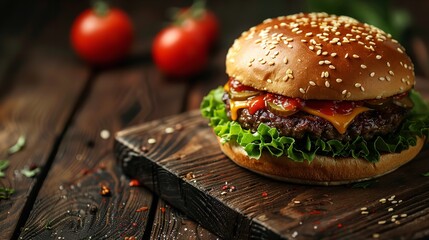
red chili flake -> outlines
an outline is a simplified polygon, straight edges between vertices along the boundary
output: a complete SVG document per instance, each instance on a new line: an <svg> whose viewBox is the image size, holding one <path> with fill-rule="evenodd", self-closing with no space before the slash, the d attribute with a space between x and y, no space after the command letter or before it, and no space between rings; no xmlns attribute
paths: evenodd
<svg viewBox="0 0 429 240"><path fill-rule="evenodd" d="M110 188L105 185L101 185L100 194L103 196L109 196L111 195L111 191Z"/></svg>
<svg viewBox="0 0 429 240"><path fill-rule="evenodd" d="M149 151L147 147L146 146L142 146L141 149L143 153L147 153Z"/></svg>
<svg viewBox="0 0 429 240"><path fill-rule="evenodd" d="M225 185L223 187L222 185L222 190L226 190L230 187L226 185Z"/></svg>
<svg viewBox="0 0 429 240"><path fill-rule="evenodd" d="M130 237L125 237L124 240L136 240L136 237L132 236Z"/></svg>
<svg viewBox="0 0 429 240"><path fill-rule="evenodd" d="M89 174L91 171L90 169L82 169L80 173L81 176L85 176Z"/></svg>
<svg viewBox="0 0 429 240"><path fill-rule="evenodd" d="M311 215L318 215L322 213L321 211L317 210L312 210L312 211L308 213Z"/></svg>
<svg viewBox="0 0 429 240"><path fill-rule="evenodd" d="M236 190L236 187L234 186L230 186L229 191L232 192Z"/></svg>
<svg viewBox="0 0 429 240"><path fill-rule="evenodd" d="M140 184L138 180L134 179L132 179L131 181L130 179L129 186L132 187L140 186Z"/></svg>
<svg viewBox="0 0 429 240"><path fill-rule="evenodd" d="M179 131L183 129L183 125L179 123L180 124L176 124L175 126L175 130L178 130Z"/></svg>
<svg viewBox="0 0 429 240"><path fill-rule="evenodd" d="M166 211L165 207L161 207L160 209L162 213L165 213L165 209Z"/></svg>
<svg viewBox="0 0 429 240"><path fill-rule="evenodd" d="M344 226L340 223L338 223L337 226L338 228L342 228Z"/></svg>
<svg viewBox="0 0 429 240"><path fill-rule="evenodd" d="M268 195L268 193L266 192L262 192L261 196L262 194L262 197L267 197Z"/></svg>
<svg viewBox="0 0 429 240"><path fill-rule="evenodd" d="M132 225L133 227L137 227L139 225L135 222L133 222Z"/></svg>
<svg viewBox="0 0 429 240"><path fill-rule="evenodd" d="M31 171L36 169L37 167L38 169L38 165L34 163L32 163L31 165L30 163L29 170Z"/></svg>
<svg viewBox="0 0 429 240"><path fill-rule="evenodd" d="M141 207L136 210L136 212L141 212L149 210L148 209L148 207L146 206L142 207Z"/></svg>
<svg viewBox="0 0 429 240"><path fill-rule="evenodd" d="M99 169L101 170L105 170L106 168L106 164L102 162L102 163L99 164Z"/></svg>

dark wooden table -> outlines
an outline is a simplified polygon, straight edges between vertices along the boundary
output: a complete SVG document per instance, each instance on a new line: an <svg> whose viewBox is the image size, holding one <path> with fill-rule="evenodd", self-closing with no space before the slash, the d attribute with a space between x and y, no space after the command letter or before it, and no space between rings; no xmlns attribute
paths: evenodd
<svg viewBox="0 0 429 240"><path fill-rule="evenodd" d="M219 17L222 29L218 45L212 53L207 70L199 76L183 81L167 79L157 71L151 59L150 51L152 38L167 23L166 9L171 6L188 6L190 1L114 1L113 3L129 13L135 26L136 38L131 54L123 63L109 69L97 70L85 65L73 53L69 44L69 29L74 18L89 5L86 1L50 1L0 1L0 8L0 140L1 159L10 159L10 166L5 170L6 176L0 179L0 187L16 189L9 199L0 199L0 239L124 239L132 237L139 239L216 239L218 234L210 232L172 207L145 188L129 186L130 180L122 174L112 151L114 134L123 128L198 108L202 97L211 89L225 82L224 60L227 49L241 32L269 17L289 14L306 10L301 0L288 2L277 0L266 4L259 1L210 1L209 6ZM429 70L424 66L428 51L420 45L429 42L429 34L427 28L427 1L417 1L410 3L400 3L413 13L416 29L410 38L411 54L418 60L417 71L420 82L417 87L429 98L429 83L424 75ZM14 144L20 136L25 136L26 142L22 150L12 155L7 155L7 149ZM20 170L27 167L39 167L41 171L33 178L25 177ZM110 197L100 196L100 185L110 186L112 192Z"/></svg>

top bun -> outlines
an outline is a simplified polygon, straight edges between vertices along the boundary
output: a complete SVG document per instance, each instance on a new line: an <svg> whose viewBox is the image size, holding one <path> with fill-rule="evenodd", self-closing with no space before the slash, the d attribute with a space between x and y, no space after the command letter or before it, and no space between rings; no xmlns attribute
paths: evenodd
<svg viewBox="0 0 429 240"><path fill-rule="evenodd" d="M229 50L226 59L226 73L243 84L257 89L291 97L298 97L304 99L350 100L378 99L392 96L410 90L414 85L414 67L404 48L388 34L376 27L362 23L350 17L330 15L323 13L295 14L266 20L262 23L242 33Z"/></svg>

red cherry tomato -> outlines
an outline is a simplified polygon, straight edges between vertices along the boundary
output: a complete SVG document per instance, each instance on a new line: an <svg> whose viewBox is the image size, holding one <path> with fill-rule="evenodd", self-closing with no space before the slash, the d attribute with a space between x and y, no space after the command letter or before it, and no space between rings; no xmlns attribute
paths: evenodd
<svg viewBox="0 0 429 240"><path fill-rule="evenodd" d="M189 17L188 10L184 11L185 16L182 24L184 28L186 28L189 33L194 34L202 38L206 45L209 49L215 42L218 37L219 31L219 26L218 21L214 13L208 10L204 9L200 15L196 17Z"/></svg>
<svg viewBox="0 0 429 240"><path fill-rule="evenodd" d="M169 26L163 30L155 37L152 48L152 52L153 58L158 68L167 75L178 77L187 77L196 74L203 70L207 62L208 54L208 50L205 45L204 41L194 35L187 32L185 28L178 26Z"/></svg>
<svg viewBox="0 0 429 240"><path fill-rule="evenodd" d="M133 39L133 28L130 19L122 10L114 8L106 10L105 14L97 14L96 10L90 9L86 10L77 17L73 24L71 31L71 42L77 54L83 59L89 63L94 65L103 66L112 64L124 58L130 49Z"/></svg>

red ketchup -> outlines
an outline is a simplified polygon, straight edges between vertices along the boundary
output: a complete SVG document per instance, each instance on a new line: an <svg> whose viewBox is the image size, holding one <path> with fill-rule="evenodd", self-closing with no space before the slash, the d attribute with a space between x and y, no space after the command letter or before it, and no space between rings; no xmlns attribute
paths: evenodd
<svg viewBox="0 0 429 240"><path fill-rule="evenodd" d="M336 114L340 114L345 115L350 114L356 106L356 102L350 101L338 101L320 100L316 100L314 101L307 101L306 104L309 108L315 109L322 113L326 115L332 116Z"/></svg>

